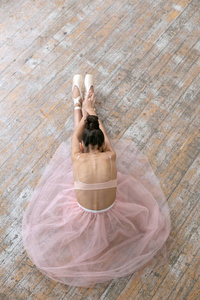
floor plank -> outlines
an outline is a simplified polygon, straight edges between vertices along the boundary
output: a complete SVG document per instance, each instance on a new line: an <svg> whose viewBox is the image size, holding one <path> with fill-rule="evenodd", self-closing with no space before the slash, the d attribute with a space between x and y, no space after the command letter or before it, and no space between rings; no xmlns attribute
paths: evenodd
<svg viewBox="0 0 200 300"><path fill-rule="evenodd" d="M120 300L131 299L188 299L199 299L199 271L198 267L199 257L199 171L200 159L199 155L200 75L200 13L198 0L113 0L83 0L79 1L71 0L38 0L10 1L2 0L0 6L0 129L1 201L0 254L1 270L0 299L116 299ZM176 242L168 245L171 249L169 260L160 268L156 257L144 268L135 274L120 278L117 282L99 286L94 285L87 289L66 286L50 280L40 273L27 256L23 248L21 237L21 223L24 211L35 187L47 163L61 142L70 137L73 129L73 119L71 95L71 81L74 73L94 73L98 113L111 137L116 138L131 138L149 159L152 167L159 179L169 205L172 225L171 235Z"/></svg>

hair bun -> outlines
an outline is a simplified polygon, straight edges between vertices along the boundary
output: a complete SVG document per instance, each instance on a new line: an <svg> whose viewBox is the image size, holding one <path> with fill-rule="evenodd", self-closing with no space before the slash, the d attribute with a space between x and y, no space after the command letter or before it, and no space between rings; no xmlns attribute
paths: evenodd
<svg viewBox="0 0 200 300"><path fill-rule="evenodd" d="M91 115L87 116L87 117L85 121L85 125L86 124L85 128L89 130L93 130L96 129L96 130L100 129L99 126L98 117L94 115Z"/></svg>

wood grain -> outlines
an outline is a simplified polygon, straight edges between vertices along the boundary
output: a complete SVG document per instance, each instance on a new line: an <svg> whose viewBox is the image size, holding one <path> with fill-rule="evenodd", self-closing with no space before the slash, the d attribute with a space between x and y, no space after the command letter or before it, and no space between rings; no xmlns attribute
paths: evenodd
<svg viewBox="0 0 200 300"><path fill-rule="evenodd" d="M119 300L134 299L195 300L199 298L199 205L200 193L199 189L200 167L199 145L200 111L200 13L198 0L113 0L83 0L79 1L71 0L41 0L7 1L0 2L0 131L1 201L0 254L1 270L0 299L110 299ZM171 235L176 243L171 245L169 259L161 268L156 258L136 274L130 275L113 282L98 286L94 285L87 289L65 286L49 279L40 273L27 256L23 248L21 237L21 223L24 211L35 187L47 163L61 142L70 137L73 129L73 107L71 99L71 88L72 76L77 73L85 74L86 72L94 74L97 103L97 111L111 138L131 138L149 159L153 169L158 177L168 202L171 216Z"/></svg>

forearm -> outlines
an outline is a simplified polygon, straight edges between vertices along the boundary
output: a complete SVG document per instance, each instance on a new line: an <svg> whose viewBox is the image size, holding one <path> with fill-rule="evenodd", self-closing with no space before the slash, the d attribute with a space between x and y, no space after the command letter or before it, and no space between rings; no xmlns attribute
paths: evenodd
<svg viewBox="0 0 200 300"><path fill-rule="evenodd" d="M81 140L81 137L83 132L85 128L85 122L86 116L83 116L81 120L78 124L73 133L74 137L75 135L76 137L80 143Z"/></svg>
<svg viewBox="0 0 200 300"><path fill-rule="evenodd" d="M105 127L104 126L102 122L99 118L98 116L99 126L103 133L105 138L108 139L108 138Z"/></svg>
<svg viewBox="0 0 200 300"><path fill-rule="evenodd" d="M107 148L108 151L111 150L109 151L113 150L109 139L105 128L102 122L99 118L98 116L99 126L102 131L104 135L105 141ZM87 113L90 115L95 115L97 116L96 112L92 109L87 109Z"/></svg>
<svg viewBox="0 0 200 300"><path fill-rule="evenodd" d="M88 115L96 115L96 113L94 109L88 109L88 111L86 110L84 110L82 119L81 120L78 124L73 133L74 137L75 135L76 137L79 141L79 142L81 141L81 137L83 132L85 128L85 121Z"/></svg>
<svg viewBox="0 0 200 300"><path fill-rule="evenodd" d="M105 137L106 135L107 137L107 134L104 126L102 122L97 115L96 111L93 109L91 108L86 110L89 115L94 115L98 117L99 125L99 126L102 131Z"/></svg>

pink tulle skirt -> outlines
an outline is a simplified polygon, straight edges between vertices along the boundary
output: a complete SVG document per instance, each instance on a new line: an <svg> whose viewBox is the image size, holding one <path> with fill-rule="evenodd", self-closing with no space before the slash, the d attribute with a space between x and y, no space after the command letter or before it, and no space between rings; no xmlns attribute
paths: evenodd
<svg viewBox="0 0 200 300"><path fill-rule="evenodd" d="M87 287L93 284L102 283L131 274L138 270L154 257L157 252L163 249L170 232L170 216L168 206L158 180L146 158L137 148L133 142L125 140L111 141L117 155L117 195L113 206L105 212L92 212L86 211L78 205L73 183L73 174L71 156L71 146L69 140L61 144L50 161L35 189L24 215L22 226L22 233L23 243L29 257L41 272L52 279L68 285Z"/></svg>

